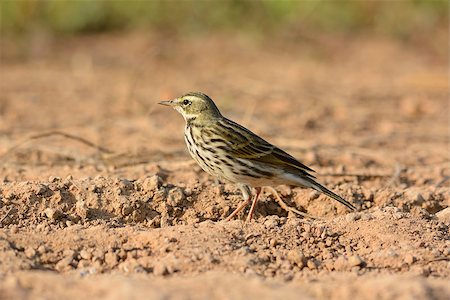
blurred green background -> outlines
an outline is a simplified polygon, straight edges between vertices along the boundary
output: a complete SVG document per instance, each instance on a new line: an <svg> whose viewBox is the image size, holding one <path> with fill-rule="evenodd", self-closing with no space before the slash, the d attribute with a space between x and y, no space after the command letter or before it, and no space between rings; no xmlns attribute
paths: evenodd
<svg viewBox="0 0 450 300"><path fill-rule="evenodd" d="M419 1L324 1L320 0L302 1L235 1L118 1L114 0L92 1L35 1L1 0L1 29L3 34L16 36L25 35L37 29L44 30L56 35L69 35L122 30L153 28L181 34L202 32L208 30L239 30L244 33L256 34L276 32L282 30L303 28L305 30L316 32L332 32L348 34L367 33L392 36L406 41L428 34L438 28L445 30L448 26L448 1L423 0Z"/></svg>

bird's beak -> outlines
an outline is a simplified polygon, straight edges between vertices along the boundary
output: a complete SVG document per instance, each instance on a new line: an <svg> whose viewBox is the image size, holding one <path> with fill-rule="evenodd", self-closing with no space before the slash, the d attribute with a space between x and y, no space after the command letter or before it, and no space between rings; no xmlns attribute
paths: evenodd
<svg viewBox="0 0 450 300"><path fill-rule="evenodd" d="M158 103L158 104L166 106L172 106L172 107L176 105L176 102L174 100L171 100L167 101L162 101Z"/></svg>

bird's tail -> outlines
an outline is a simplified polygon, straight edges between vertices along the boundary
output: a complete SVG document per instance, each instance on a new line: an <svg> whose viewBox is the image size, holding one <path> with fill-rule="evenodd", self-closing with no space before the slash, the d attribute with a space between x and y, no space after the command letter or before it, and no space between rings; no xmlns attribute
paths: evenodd
<svg viewBox="0 0 450 300"><path fill-rule="evenodd" d="M351 210L355 211L356 209L357 208L341 197L325 187L319 183L315 182L316 181L311 180L311 187L337 201L344 205Z"/></svg>

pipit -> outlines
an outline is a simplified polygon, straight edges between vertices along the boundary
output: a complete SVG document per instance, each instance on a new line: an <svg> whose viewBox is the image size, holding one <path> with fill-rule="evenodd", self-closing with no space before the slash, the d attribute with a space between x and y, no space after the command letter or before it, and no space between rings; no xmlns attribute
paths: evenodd
<svg viewBox="0 0 450 300"><path fill-rule="evenodd" d="M279 148L271 144L244 127L224 117L210 97L202 93L192 92L173 100L160 102L160 104L172 107L182 115L186 122L184 136L190 154L203 170L216 177L237 184L242 192L244 200L225 220L229 220L251 203L252 204L247 217L247 222L251 219L262 188L266 186L274 186L283 184L314 189L334 199L352 210L357 210L353 205L315 180L315 176L310 173L315 171L301 163L292 156ZM256 194L250 202L252 192L251 187L255 188Z"/></svg>

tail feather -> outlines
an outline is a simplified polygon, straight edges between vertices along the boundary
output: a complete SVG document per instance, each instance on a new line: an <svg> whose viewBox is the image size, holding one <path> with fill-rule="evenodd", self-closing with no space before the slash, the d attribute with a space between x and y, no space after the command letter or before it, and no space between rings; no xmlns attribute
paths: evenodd
<svg viewBox="0 0 450 300"><path fill-rule="evenodd" d="M316 182L315 181L312 185L312 188L316 189L318 191L323 193L333 199L339 202L344 205L351 210L355 211L356 209L356 207L338 195L328 189L322 185Z"/></svg>
<svg viewBox="0 0 450 300"><path fill-rule="evenodd" d="M353 211L355 211L356 207L352 205L352 204L333 192L314 180L315 179L310 177L304 176L300 176L295 174L289 173L284 173L284 179L283 183L292 185L297 186L312 188L320 192L337 201Z"/></svg>

